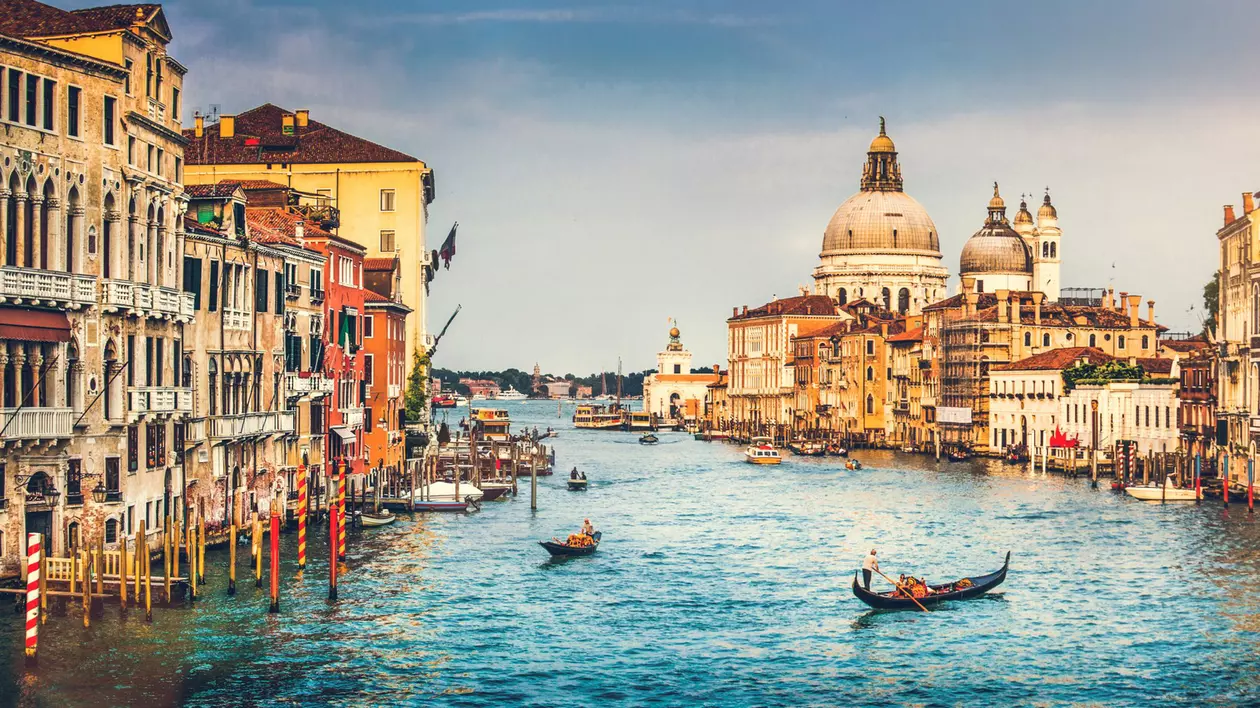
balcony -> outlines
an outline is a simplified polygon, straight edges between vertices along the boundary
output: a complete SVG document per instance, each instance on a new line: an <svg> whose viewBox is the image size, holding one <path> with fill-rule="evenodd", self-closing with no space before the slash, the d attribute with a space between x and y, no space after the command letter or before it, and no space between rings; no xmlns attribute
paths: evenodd
<svg viewBox="0 0 1260 708"><path fill-rule="evenodd" d="M72 434L72 426L75 415L70 408L28 408L19 409L9 408L0 409L0 427L4 432L0 442L6 443L12 441L27 441L36 442L70 438Z"/></svg>
<svg viewBox="0 0 1260 708"><path fill-rule="evenodd" d="M327 230L339 228L340 224L340 214L338 208L327 205L299 205L289 206L292 211L303 216L305 220L319 224L322 229Z"/></svg>
<svg viewBox="0 0 1260 708"><path fill-rule="evenodd" d="M175 387L134 387L128 389L129 403L129 418L132 423L142 416L148 414L191 414L193 407L193 396L191 388Z"/></svg>
<svg viewBox="0 0 1260 708"><path fill-rule="evenodd" d="M110 279L102 282L102 298L107 312L124 311L130 314L158 319L174 319L190 323L194 317L194 294L170 288L122 280Z"/></svg>
<svg viewBox="0 0 1260 708"><path fill-rule="evenodd" d="M286 376L286 386L289 394L331 394L333 387L333 380L318 373L311 373L305 376L297 372L288 372Z"/></svg>
<svg viewBox="0 0 1260 708"><path fill-rule="evenodd" d="M295 428L295 411L273 411L219 416L210 419L210 438L217 439L251 437L293 433Z"/></svg>
<svg viewBox="0 0 1260 708"><path fill-rule="evenodd" d="M151 120L160 124L166 123L166 105L157 100L150 98L147 103L147 117Z"/></svg>
<svg viewBox="0 0 1260 708"><path fill-rule="evenodd" d="M400 384L389 384L387 391L388 399L395 400L400 399L402 394Z"/></svg>
<svg viewBox="0 0 1260 708"><path fill-rule="evenodd" d="M289 299L296 299L300 298L302 288L300 284L292 282L288 282L285 287L286 289L286 297Z"/></svg>
<svg viewBox="0 0 1260 708"><path fill-rule="evenodd" d="M364 409L360 407L358 408L341 409L343 425L353 428L362 428L364 419Z"/></svg>
<svg viewBox="0 0 1260 708"><path fill-rule="evenodd" d="M322 303L325 299L325 291L321 288L317 289L313 287L310 292L310 300L312 304L317 304Z"/></svg>
<svg viewBox="0 0 1260 708"><path fill-rule="evenodd" d="M39 306L48 306L72 310L89 307L96 303L96 279L92 276L81 275L62 272L10 266L0 267L0 303Z"/></svg>

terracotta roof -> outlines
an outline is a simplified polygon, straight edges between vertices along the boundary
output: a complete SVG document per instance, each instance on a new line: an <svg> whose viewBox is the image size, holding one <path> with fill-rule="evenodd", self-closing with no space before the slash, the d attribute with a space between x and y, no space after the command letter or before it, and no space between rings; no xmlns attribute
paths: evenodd
<svg viewBox="0 0 1260 708"><path fill-rule="evenodd" d="M270 190L275 189L290 190L288 186L267 180L241 180L236 182L245 190ZM230 182L230 180L223 180L220 182Z"/></svg>
<svg viewBox="0 0 1260 708"><path fill-rule="evenodd" d="M396 267L397 259L393 257L369 257L364 259L363 267L365 271L393 271Z"/></svg>
<svg viewBox="0 0 1260 708"><path fill-rule="evenodd" d="M256 224L268 229L296 238L296 227L299 222L303 222L303 229L306 236L325 238L333 238L332 234L320 228L316 223L305 220L303 216L288 211L278 207L247 207L247 219L251 225Z"/></svg>
<svg viewBox="0 0 1260 708"><path fill-rule="evenodd" d="M371 290L364 289L364 299L365 303L373 302L376 303L391 303L392 300Z"/></svg>
<svg viewBox="0 0 1260 708"><path fill-rule="evenodd" d="M924 327L917 327L917 328L889 337L887 341L892 342L912 342L923 341Z"/></svg>
<svg viewBox="0 0 1260 708"><path fill-rule="evenodd" d="M1186 353L1195 352L1209 346L1209 343L1204 339L1197 337L1195 338L1180 340L1159 340L1159 346L1170 349L1174 351Z"/></svg>
<svg viewBox="0 0 1260 708"><path fill-rule="evenodd" d="M229 181L222 181L216 184L195 184L185 185L184 190L186 195L192 198L227 198L233 196L237 189L241 187L241 183Z"/></svg>
<svg viewBox="0 0 1260 708"><path fill-rule="evenodd" d="M1132 326L1129 316L1110 308L1099 306L1080 306L1046 303L1041 306L1041 325L1052 327L1089 327L1109 329L1128 329ZM999 307L996 305L979 310L973 319L983 322L994 322L998 320ZM1031 325L1035 323L1035 312L1031 306L1022 306L1020 310L1020 321L1024 324ZM1138 326L1160 328L1155 323L1139 319Z"/></svg>
<svg viewBox="0 0 1260 708"><path fill-rule="evenodd" d="M1115 358L1097 348L1087 347L1072 347L1055 349L1032 356L1016 362L992 367L993 371L1061 370L1069 367L1082 360L1091 364L1097 364L1111 361Z"/></svg>
<svg viewBox="0 0 1260 708"><path fill-rule="evenodd" d="M964 295L960 293L953 296L929 305L924 308L924 311L930 311L950 309L961 309L964 304ZM980 293L977 304L978 309L995 306L997 302L996 294L988 293Z"/></svg>
<svg viewBox="0 0 1260 708"><path fill-rule="evenodd" d="M221 232L200 223L193 217L185 215L184 220L184 229L186 233L195 233L213 236L222 236Z"/></svg>
<svg viewBox="0 0 1260 708"><path fill-rule="evenodd" d="M185 137L191 141L185 152L188 164L243 164L282 163L300 164L388 162L420 162L415 157L333 128L312 119L305 128L297 128L297 135L285 135L282 130L282 116L293 112L268 103L235 116L235 135L230 138L219 138L218 123L205 126L203 138L196 138L193 129L183 131Z"/></svg>
<svg viewBox="0 0 1260 708"><path fill-rule="evenodd" d="M837 312L835 303L830 297L818 295L804 295L776 300L762 306L734 316L730 320L747 319L770 316L835 316Z"/></svg>
<svg viewBox="0 0 1260 708"><path fill-rule="evenodd" d="M380 294L367 288L363 288L365 306L384 307L391 307L397 310L407 312L413 312L411 308L402 303Z"/></svg>
<svg viewBox="0 0 1260 708"><path fill-rule="evenodd" d="M141 10L146 21L162 8L158 4L115 5L70 11L63 10L34 0L0 0L0 33L18 37L42 37L125 29L134 23L137 9Z"/></svg>
<svg viewBox="0 0 1260 708"><path fill-rule="evenodd" d="M1171 374L1173 361L1171 359L1155 358L1138 358L1137 362L1142 368L1145 373L1149 375L1161 375L1166 376Z"/></svg>

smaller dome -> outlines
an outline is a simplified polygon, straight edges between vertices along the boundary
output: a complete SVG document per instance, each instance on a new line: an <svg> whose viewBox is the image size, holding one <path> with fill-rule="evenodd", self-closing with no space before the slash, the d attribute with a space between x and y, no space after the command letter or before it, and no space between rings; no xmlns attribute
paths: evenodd
<svg viewBox="0 0 1260 708"><path fill-rule="evenodd" d="M669 336L672 338L676 338L680 337L680 330L676 327L672 327L669 332Z"/></svg>
<svg viewBox="0 0 1260 708"><path fill-rule="evenodd" d="M1033 218L1031 214L1028 210L1026 200L1021 199L1019 210L1014 219L1014 224L1019 225L1027 224L1031 225L1033 222Z"/></svg>
<svg viewBox="0 0 1260 708"><path fill-rule="evenodd" d="M1040 219L1057 219L1057 211L1052 204L1048 190L1043 200L1043 205L1039 208L1038 217Z"/></svg>
<svg viewBox="0 0 1260 708"><path fill-rule="evenodd" d="M885 128L885 119L881 115L880 120L880 134L873 139L868 152L873 153L892 153L896 152L895 146L892 140L887 136Z"/></svg>

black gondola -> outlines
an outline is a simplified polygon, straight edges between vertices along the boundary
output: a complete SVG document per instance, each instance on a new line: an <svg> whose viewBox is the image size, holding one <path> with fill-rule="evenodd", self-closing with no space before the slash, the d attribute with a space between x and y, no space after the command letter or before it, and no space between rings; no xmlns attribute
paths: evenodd
<svg viewBox="0 0 1260 708"><path fill-rule="evenodd" d="M642 435L639 439L640 444L657 444L659 440L655 434L649 432Z"/></svg>
<svg viewBox="0 0 1260 708"><path fill-rule="evenodd" d="M923 606L930 607L945 601L967 599L983 595L999 585L1005 580L1011 555L1008 550L1003 566L998 571L985 575L965 578L972 583L970 587L916 598ZM895 597L891 593L877 593L865 590L859 580L860 572L855 574L852 587L854 595L868 605L876 609L896 610L905 609L916 610L920 609L913 599L905 597ZM943 585L931 585L932 590L939 590L951 587L955 582Z"/></svg>
<svg viewBox="0 0 1260 708"><path fill-rule="evenodd" d="M572 546L552 541L544 541L538 543L548 551L551 556L581 556L593 554L597 550L603 532L597 531L592 535L593 543L588 546Z"/></svg>

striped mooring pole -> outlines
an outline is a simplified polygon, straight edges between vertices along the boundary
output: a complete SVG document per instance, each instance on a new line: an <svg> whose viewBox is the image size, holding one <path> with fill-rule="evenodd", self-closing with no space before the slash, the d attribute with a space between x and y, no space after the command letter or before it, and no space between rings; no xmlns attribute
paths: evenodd
<svg viewBox="0 0 1260 708"><path fill-rule="evenodd" d="M338 559L344 561L346 554L346 521L345 517L346 513L345 501L346 481L346 465L344 460L339 464L338 487L338 499L337 503L338 509Z"/></svg>
<svg viewBox="0 0 1260 708"><path fill-rule="evenodd" d="M307 469L304 464L298 466L298 571L304 570L306 565L306 541L308 508L307 491Z"/></svg>
<svg viewBox="0 0 1260 708"><path fill-rule="evenodd" d="M40 616L40 587L42 543L42 535L38 533L28 533L28 557L26 603L26 624L25 655L27 663L33 663L37 662L38 638L38 632Z"/></svg>

